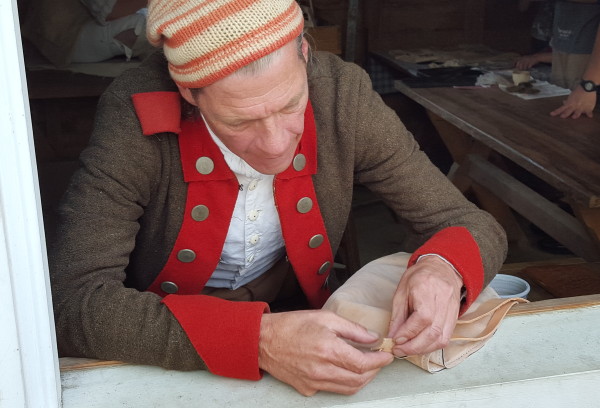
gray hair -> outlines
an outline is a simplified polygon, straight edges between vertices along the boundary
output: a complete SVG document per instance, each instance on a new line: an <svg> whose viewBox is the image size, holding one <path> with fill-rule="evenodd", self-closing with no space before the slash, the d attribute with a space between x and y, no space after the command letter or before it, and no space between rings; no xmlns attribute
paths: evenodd
<svg viewBox="0 0 600 408"><path fill-rule="evenodd" d="M273 62L281 53L281 47L273 52L241 68L233 73L232 75L245 75L254 76L263 72L270 67ZM303 38L304 34L300 34L296 39L297 54L300 59L304 60L304 56L302 50Z"/></svg>
<svg viewBox="0 0 600 408"><path fill-rule="evenodd" d="M257 60L252 62L232 73L231 75L243 76L242 75L254 76L266 71L281 53L281 47L271 53ZM304 36L302 32L296 39L296 44L297 54L300 59L304 61L304 56L302 51L302 47ZM201 92L202 88L191 88L191 94L195 97ZM309 45L308 62L311 62L312 53Z"/></svg>

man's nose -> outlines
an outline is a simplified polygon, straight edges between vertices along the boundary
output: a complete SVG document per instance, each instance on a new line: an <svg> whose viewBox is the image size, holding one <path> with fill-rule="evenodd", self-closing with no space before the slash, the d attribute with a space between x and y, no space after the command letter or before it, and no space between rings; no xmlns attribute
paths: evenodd
<svg viewBox="0 0 600 408"><path fill-rule="evenodd" d="M260 138L261 142L259 147L266 153L274 156L282 154L288 151L290 145L293 141L293 138L290 132L285 128L283 121L279 118L275 116L266 119L262 122Z"/></svg>

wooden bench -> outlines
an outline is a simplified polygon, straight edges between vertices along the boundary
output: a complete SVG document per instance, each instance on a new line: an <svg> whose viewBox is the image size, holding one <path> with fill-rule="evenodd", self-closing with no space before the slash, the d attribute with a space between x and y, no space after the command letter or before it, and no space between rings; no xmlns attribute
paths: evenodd
<svg viewBox="0 0 600 408"><path fill-rule="evenodd" d="M527 281L532 286L528 299L534 301L557 298L566 298L596 294L600 294L600 262L588 262L578 257L565 257L533 262L527 262L506 264L501 268L500 273L517 276Z"/></svg>

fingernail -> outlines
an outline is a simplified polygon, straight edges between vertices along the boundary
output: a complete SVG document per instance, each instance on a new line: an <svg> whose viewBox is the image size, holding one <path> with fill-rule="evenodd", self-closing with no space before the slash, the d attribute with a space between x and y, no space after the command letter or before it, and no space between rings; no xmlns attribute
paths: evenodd
<svg viewBox="0 0 600 408"><path fill-rule="evenodd" d="M403 344L407 342L408 340L408 339L404 337L402 337L394 339L396 345Z"/></svg>
<svg viewBox="0 0 600 408"><path fill-rule="evenodd" d="M368 330L368 333L373 337L377 338L377 339L381 337L378 333L374 332L375 331Z"/></svg>

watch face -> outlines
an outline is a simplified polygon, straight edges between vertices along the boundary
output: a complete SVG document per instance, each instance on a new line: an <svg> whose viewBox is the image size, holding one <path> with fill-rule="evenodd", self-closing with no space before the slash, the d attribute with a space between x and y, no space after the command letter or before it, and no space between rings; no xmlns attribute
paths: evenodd
<svg viewBox="0 0 600 408"><path fill-rule="evenodd" d="M583 80L581 84L585 91L590 92L594 91L596 89L596 85L591 81L587 81Z"/></svg>

